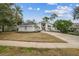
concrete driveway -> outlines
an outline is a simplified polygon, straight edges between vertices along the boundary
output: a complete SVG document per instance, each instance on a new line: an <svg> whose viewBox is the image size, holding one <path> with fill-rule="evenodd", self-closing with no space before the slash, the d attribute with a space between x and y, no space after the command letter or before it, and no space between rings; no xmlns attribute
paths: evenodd
<svg viewBox="0 0 79 59"><path fill-rule="evenodd" d="M52 32L42 32L44 33L48 33L46 34L52 35L61 39L69 43L79 43L79 36L71 35L62 33Z"/></svg>

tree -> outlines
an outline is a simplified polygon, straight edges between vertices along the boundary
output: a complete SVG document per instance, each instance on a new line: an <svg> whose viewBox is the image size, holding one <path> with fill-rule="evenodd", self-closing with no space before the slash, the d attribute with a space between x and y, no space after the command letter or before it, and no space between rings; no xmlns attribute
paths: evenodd
<svg viewBox="0 0 79 59"><path fill-rule="evenodd" d="M33 24L36 24L35 20L27 20L26 23L31 24L29 23Z"/></svg>
<svg viewBox="0 0 79 59"><path fill-rule="evenodd" d="M15 5L16 4L10 3L3 3L5 4L0 4L0 26L2 26L2 31L4 31L4 27L6 26L10 26L15 24L18 25L22 23L22 18L23 14L22 16L22 11L20 7Z"/></svg>
<svg viewBox="0 0 79 59"><path fill-rule="evenodd" d="M58 31L59 30L61 31L59 32L67 33L69 29L72 25L72 22L69 20L57 20L56 22L55 20L54 27L56 27Z"/></svg>
<svg viewBox="0 0 79 59"><path fill-rule="evenodd" d="M22 20L23 16L22 11L20 7L15 5L15 8L13 9L14 13L14 17L15 19L14 20L16 25L18 25L22 23L23 21Z"/></svg>
<svg viewBox="0 0 79 59"><path fill-rule="evenodd" d="M6 26L12 25L11 20L12 22L11 18L12 20L12 11L11 7L15 4L11 4L3 3L5 4L0 4L0 26L2 26L2 31L4 31L4 26L5 26L8 25Z"/></svg>
<svg viewBox="0 0 79 59"><path fill-rule="evenodd" d="M50 18L50 20L52 20L56 18L57 16L58 18L58 15L54 13L53 13Z"/></svg>
<svg viewBox="0 0 79 59"><path fill-rule="evenodd" d="M31 20L35 23L36 23L35 19Z"/></svg>
<svg viewBox="0 0 79 59"><path fill-rule="evenodd" d="M44 17L43 20L45 22L49 22L49 17Z"/></svg>
<svg viewBox="0 0 79 59"><path fill-rule="evenodd" d="M75 7L74 10L73 15L73 19L79 19L79 6L77 7Z"/></svg>

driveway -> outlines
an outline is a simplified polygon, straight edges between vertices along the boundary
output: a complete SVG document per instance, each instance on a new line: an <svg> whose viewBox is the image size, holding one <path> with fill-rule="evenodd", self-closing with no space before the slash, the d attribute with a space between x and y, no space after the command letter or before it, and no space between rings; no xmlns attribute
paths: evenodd
<svg viewBox="0 0 79 59"><path fill-rule="evenodd" d="M52 35L61 39L69 43L79 43L79 36L71 35L62 33L52 32L42 32L44 33L48 33L46 34Z"/></svg>

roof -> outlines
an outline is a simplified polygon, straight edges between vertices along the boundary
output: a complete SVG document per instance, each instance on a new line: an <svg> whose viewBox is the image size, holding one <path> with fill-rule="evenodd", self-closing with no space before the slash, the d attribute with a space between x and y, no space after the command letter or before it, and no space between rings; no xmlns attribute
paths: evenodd
<svg viewBox="0 0 79 59"><path fill-rule="evenodd" d="M20 25L18 26L31 26L38 27L36 23L32 22L26 22L28 23L23 23Z"/></svg>
<svg viewBox="0 0 79 59"><path fill-rule="evenodd" d="M32 21L28 21L28 22L20 24L21 25L35 25L37 24Z"/></svg>
<svg viewBox="0 0 79 59"><path fill-rule="evenodd" d="M21 25L34 25L36 23L30 22L26 23L22 23Z"/></svg>

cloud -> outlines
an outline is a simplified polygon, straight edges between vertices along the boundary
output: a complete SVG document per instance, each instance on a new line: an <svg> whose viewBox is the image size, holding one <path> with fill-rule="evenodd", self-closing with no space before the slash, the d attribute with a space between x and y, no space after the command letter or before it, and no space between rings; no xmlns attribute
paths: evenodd
<svg viewBox="0 0 79 59"><path fill-rule="evenodd" d="M46 3L49 5L57 5L57 3Z"/></svg>
<svg viewBox="0 0 79 59"><path fill-rule="evenodd" d="M32 7L28 7L28 10L33 10L33 8Z"/></svg>
<svg viewBox="0 0 79 59"><path fill-rule="evenodd" d="M71 7L65 6L57 6L57 9L67 11L71 11L73 9Z"/></svg>
<svg viewBox="0 0 79 59"><path fill-rule="evenodd" d="M38 11L41 9L39 8L35 9Z"/></svg>
<svg viewBox="0 0 79 59"><path fill-rule="evenodd" d="M53 11L51 10L45 10L45 13L51 13Z"/></svg>
<svg viewBox="0 0 79 59"><path fill-rule="evenodd" d="M36 8L28 7L28 11L29 10L39 11L40 9L41 8Z"/></svg>
<svg viewBox="0 0 79 59"><path fill-rule="evenodd" d="M58 15L60 17L64 17L68 16L68 18L72 16L71 15L72 8L67 6L57 6L57 8L53 10L45 10L45 13L49 13L53 14L54 13Z"/></svg>
<svg viewBox="0 0 79 59"><path fill-rule="evenodd" d="M72 8L67 6L57 6L57 9L51 10L45 10L45 13L66 13L67 12L72 11Z"/></svg>

